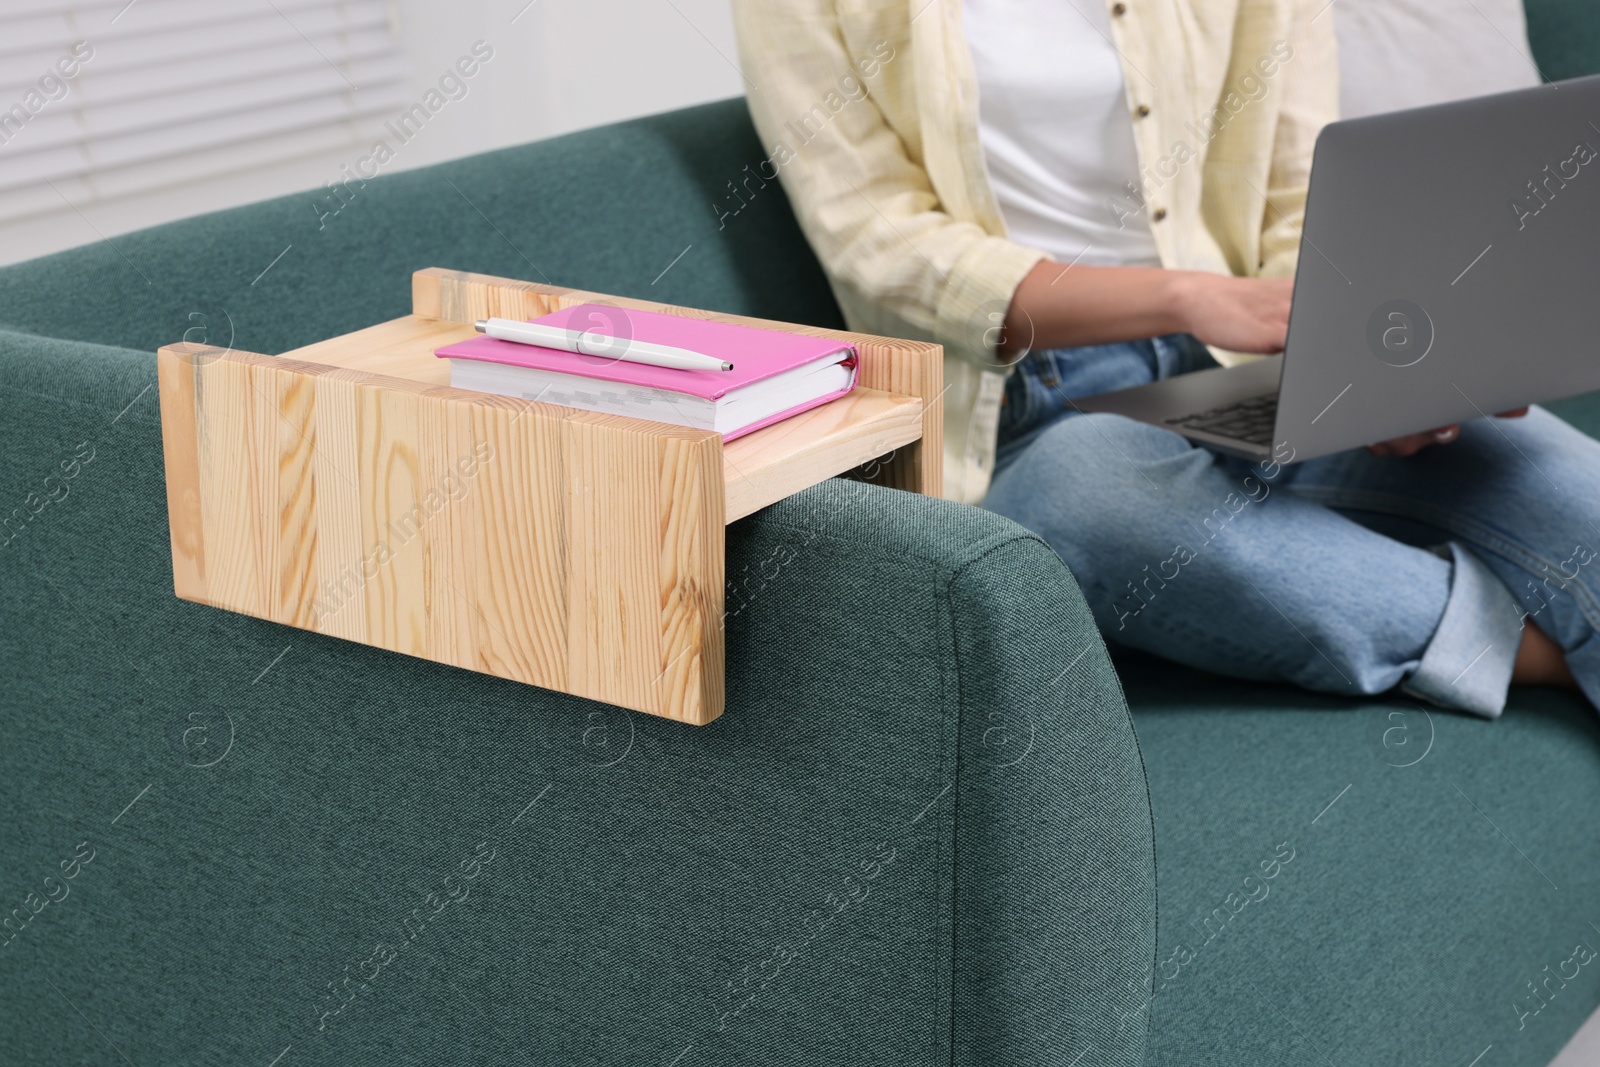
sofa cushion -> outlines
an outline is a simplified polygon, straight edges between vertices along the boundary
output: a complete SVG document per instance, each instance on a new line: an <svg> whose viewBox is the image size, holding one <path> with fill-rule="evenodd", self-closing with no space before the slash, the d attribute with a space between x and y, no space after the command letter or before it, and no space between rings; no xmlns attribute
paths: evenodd
<svg viewBox="0 0 1600 1067"><path fill-rule="evenodd" d="M1279 687L1232 683L1131 656L1119 661L1147 759L1157 829L1161 924L1152 1011L1151 1067L1278 1067L1283 1064L1337 1063L1381 1067L1434 1063L1468 1065L1491 1044L1485 1062L1507 1067L1545 1067L1600 1001L1600 948L1594 904L1600 897L1600 729L1594 711L1575 698L1547 691L1519 690L1500 721L1487 722L1398 699L1350 702ZM1261 868L1282 844L1294 854L1269 881Z"/></svg>
<svg viewBox="0 0 1600 1067"><path fill-rule="evenodd" d="M1341 116L1350 118L1537 85L1541 81L1528 46L1525 14L1520 0L1340 0L1330 9L1337 26L1340 61Z"/></svg>

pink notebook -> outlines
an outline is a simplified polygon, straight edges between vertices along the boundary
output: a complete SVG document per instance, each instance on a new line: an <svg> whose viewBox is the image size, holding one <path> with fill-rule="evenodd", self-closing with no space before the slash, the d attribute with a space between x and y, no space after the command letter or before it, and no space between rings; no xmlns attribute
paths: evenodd
<svg viewBox="0 0 1600 1067"><path fill-rule="evenodd" d="M734 365L734 371L687 371L627 362L483 337L438 348L435 355L451 360L451 386L718 431L730 440L843 396L857 383L858 359L854 348L837 340L585 303L531 321L543 324L673 346L720 358Z"/></svg>

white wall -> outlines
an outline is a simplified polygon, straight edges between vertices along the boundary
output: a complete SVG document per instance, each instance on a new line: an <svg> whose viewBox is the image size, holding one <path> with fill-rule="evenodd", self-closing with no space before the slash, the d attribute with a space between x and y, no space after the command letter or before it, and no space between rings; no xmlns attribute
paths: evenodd
<svg viewBox="0 0 1600 1067"><path fill-rule="evenodd" d="M446 105L382 170L387 173L642 115L742 94L728 0L428 0L391 0L391 21L411 70L411 100L416 100L479 39L494 49L493 57L468 83L467 95ZM351 143L336 150L292 154L275 164L120 199L62 206L0 225L0 264L11 263L174 219L313 187L336 178L341 165L354 163L372 145L372 131L353 132ZM135 21L140 9L133 5L121 19Z"/></svg>
<svg viewBox="0 0 1600 1067"><path fill-rule="evenodd" d="M403 0L396 4L400 35L420 86L430 84L479 38L495 49L495 56L474 79L468 98L450 106L449 122L429 126L407 152L416 151L418 159L397 161L401 166L414 166L638 116L742 94L728 0L496 0Z"/></svg>

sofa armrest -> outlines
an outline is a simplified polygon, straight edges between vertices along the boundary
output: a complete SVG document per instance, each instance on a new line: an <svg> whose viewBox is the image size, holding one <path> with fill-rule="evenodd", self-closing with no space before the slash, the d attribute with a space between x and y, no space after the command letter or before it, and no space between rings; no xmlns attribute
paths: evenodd
<svg viewBox="0 0 1600 1067"><path fill-rule="evenodd" d="M964 567L952 585L952 613L963 707L956 843L955 962L960 984L954 1014L960 1064L1067 1064L1092 1047L1095 1063L1142 1063L1147 1021L1143 983L1154 960L1156 911L1153 835L1144 767L1120 686L1086 603L1061 561L1043 541L1031 537L1010 539Z"/></svg>
<svg viewBox="0 0 1600 1067"><path fill-rule="evenodd" d="M701 729L179 601L173 597L153 356L14 334L0 339L0 502L21 504L86 439L96 455L0 558L0 806L0 914L13 915L0 950L0 1061L67 1062L108 1041L134 1062L259 1062L352 1064L645 1063L1068 1063L1092 1042L1096 1062L1134 1065L1142 1058L1142 1017L1122 1017L1153 948L1151 839L1142 768L1117 683L1072 581L1052 553L1020 528L979 510L852 482L828 482L729 528L728 711Z"/></svg>

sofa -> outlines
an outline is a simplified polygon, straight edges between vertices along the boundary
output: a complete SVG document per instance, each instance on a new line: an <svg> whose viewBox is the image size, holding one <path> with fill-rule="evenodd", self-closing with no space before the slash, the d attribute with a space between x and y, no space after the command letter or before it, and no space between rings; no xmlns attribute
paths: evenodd
<svg viewBox="0 0 1600 1067"><path fill-rule="evenodd" d="M1070 573L1042 540L988 512L841 477L728 527L727 712L701 729L179 601L173 596L154 349L181 338L271 354L408 313L412 270L442 266L826 326L842 326L827 285L776 184L727 213L725 186L763 156L741 101L733 99L352 185L334 213L320 190L172 223L0 270L0 891L0 1064L820 1064L1246 1067L1287 1064L1545 1065L1600 1003L1600 721L1579 699L1522 689L1495 723L1429 709L1396 694L1360 702L1223 679L1105 648ZM1600 21L1576 0L1537 0L1528 6L1534 50L1550 78L1600 69ZM1572 423L1600 435L1600 396L1554 405Z"/></svg>

